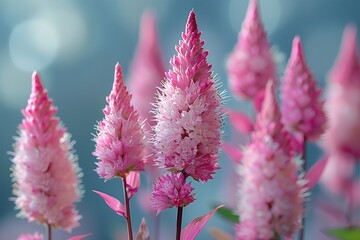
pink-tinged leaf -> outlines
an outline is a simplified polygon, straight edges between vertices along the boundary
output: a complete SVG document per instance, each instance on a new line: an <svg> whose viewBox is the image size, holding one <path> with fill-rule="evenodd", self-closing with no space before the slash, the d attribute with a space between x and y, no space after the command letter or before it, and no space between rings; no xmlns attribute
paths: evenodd
<svg viewBox="0 0 360 240"><path fill-rule="evenodd" d="M80 240L84 239L89 236L92 235L91 233L89 234L87 234L75 236L68 239L69 240Z"/></svg>
<svg viewBox="0 0 360 240"><path fill-rule="evenodd" d="M322 159L316 162L312 168L307 172L304 178L308 181L305 185L306 188L311 189L316 185L320 178L323 171L324 170L328 160L328 156L327 156Z"/></svg>
<svg viewBox="0 0 360 240"><path fill-rule="evenodd" d="M216 240L231 240L233 239L232 236L227 233L224 232L218 229L210 229L209 232L212 237Z"/></svg>
<svg viewBox="0 0 360 240"><path fill-rule="evenodd" d="M147 224L146 223L144 218L142 218L142 221L138 232L136 238L136 240L150 240L150 236Z"/></svg>
<svg viewBox="0 0 360 240"><path fill-rule="evenodd" d="M225 205L221 205L213 210L207 214L197 218L192 221L182 230L181 235L181 240L191 240L195 239L195 238L205 225L208 221L218 209L224 206Z"/></svg>
<svg viewBox="0 0 360 240"><path fill-rule="evenodd" d="M240 163L242 158L242 152L239 147L235 147L235 146L227 142L223 141L221 145L221 147L228 156L231 159L236 163Z"/></svg>
<svg viewBox="0 0 360 240"><path fill-rule="evenodd" d="M227 114L229 117L230 122L234 129L237 131L246 135L248 135L252 132L254 128L254 124L253 120L248 117L247 115L241 112L236 111L229 108L224 108L223 110L225 114Z"/></svg>
<svg viewBox="0 0 360 240"><path fill-rule="evenodd" d="M140 173L136 171L131 171L126 177L127 189L129 197L130 198L137 192L140 186Z"/></svg>
<svg viewBox="0 0 360 240"><path fill-rule="evenodd" d="M126 209L125 207L120 201L113 197L107 194L103 193L102 192L93 190L93 192L94 192L101 196L108 206L119 215L124 216L122 217L127 218L126 215Z"/></svg>

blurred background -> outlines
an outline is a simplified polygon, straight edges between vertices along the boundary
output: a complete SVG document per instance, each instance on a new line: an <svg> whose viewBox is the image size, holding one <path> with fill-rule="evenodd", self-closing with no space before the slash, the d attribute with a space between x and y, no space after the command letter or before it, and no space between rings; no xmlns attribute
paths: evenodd
<svg viewBox="0 0 360 240"><path fill-rule="evenodd" d="M85 193L81 202L77 206L82 216L81 225L70 234L54 231L58 239L64 239L72 235L90 233L94 234L87 239L126 239L121 232L126 232L125 221L109 209L100 198L90 190L94 189L109 193L122 199L122 186L120 180L114 180L104 183L95 172L95 158L91 154L94 149L93 136L95 123L103 117L102 109L105 105L105 98L111 90L115 63L120 62L126 75L137 44L140 18L144 10L151 9L156 16L164 64L169 67L168 61L175 53L174 47L180 38L190 10L194 8L205 45L209 52L208 61L213 65L213 69L223 84L223 89L227 89L226 60L235 43L248 4L248 0L229 0L217 1L213 0L181 1L157 0L110 0L106 1L82 0L73 1L69 0L56 1L42 0L0 0L0 214L0 240L16 239L19 234L37 231L42 232L42 226L17 218L13 203L9 199L12 195L10 171L11 164L8 152L12 150L13 138L17 133L17 127L22 118L20 110L25 108L30 93L31 73L35 70L39 71L45 86L58 109L58 115L68 129L76 143L75 147L84 176L83 181ZM346 24L353 23L360 27L360 2L355 0L346 0L314 1L260 0L261 15L272 45L276 45L286 59L289 55L293 36L299 35L303 41L304 49L309 65L321 86L325 86L327 74L333 63L338 51L342 33ZM183 222L184 226L192 219L206 213L217 203L225 203L230 201L228 195L232 190L227 182L232 174L232 162L221 152L220 164L221 168L212 181L205 184L194 184L197 201L185 209ZM312 200L309 213L307 239L321 239L321 229L326 226L326 215L317 213L311 205L318 195L325 194L317 187L312 194ZM175 226L175 209L165 211L161 214L162 236L164 240L172 239ZM151 217L142 211L135 196L132 207L134 230L139 227L142 216L145 216L151 228ZM230 233L234 230L231 225L216 215L209 222L205 229L216 227ZM241 110L248 111L248 105L233 98L228 90L229 99L225 105ZM321 157L322 153L316 145L309 147L310 164ZM229 124L225 120L224 139L232 138ZM210 239L207 231L203 230L197 239ZM143 182L143 187L151 184Z"/></svg>

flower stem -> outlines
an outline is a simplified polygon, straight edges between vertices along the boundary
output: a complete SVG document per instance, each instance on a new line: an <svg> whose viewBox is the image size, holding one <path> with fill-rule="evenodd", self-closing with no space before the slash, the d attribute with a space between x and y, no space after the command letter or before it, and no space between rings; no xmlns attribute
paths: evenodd
<svg viewBox="0 0 360 240"><path fill-rule="evenodd" d="M52 230L51 225L47 223L45 226L46 230L46 238L47 240L51 240L52 238Z"/></svg>
<svg viewBox="0 0 360 240"><path fill-rule="evenodd" d="M176 234L176 240L180 240L181 231L182 223L183 207L178 207L177 216Z"/></svg>
<svg viewBox="0 0 360 240"><path fill-rule="evenodd" d="M123 184L124 194L125 202L126 212L126 216L128 232L129 240L133 240L132 228L131 219L130 207L130 203L128 195L126 179L126 177L123 177Z"/></svg>
<svg viewBox="0 0 360 240"><path fill-rule="evenodd" d="M305 135L303 138L303 147L302 160L303 160L302 165L302 169L305 173L307 169L306 149L306 147L307 139ZM299 234L299 239L302 240L304 239L305 233L305 225L306 207L306 203L304 203L304 215L302 219L302 227Z"/></svg>

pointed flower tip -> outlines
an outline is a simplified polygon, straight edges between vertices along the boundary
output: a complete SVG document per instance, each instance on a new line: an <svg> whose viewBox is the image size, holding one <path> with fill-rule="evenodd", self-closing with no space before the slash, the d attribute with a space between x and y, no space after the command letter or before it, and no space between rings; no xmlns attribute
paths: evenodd
<svg viewBox="0 0 360 240"><path fill-rule="evenodd" d="M199 31L198 30L196 19L196 16L194 10L195 9L192 9L189 14L186 26L186 33L187 35L193 32Z"/></svg>
<svg viewBox="0 0 360 240"><path fill-rule="evenodd" d="M116 63L115 68L114 85L115 83L119 84L118 83L123 81L123 74L121 65L118 63Z"/></svg>
<svg viewBox="0 0 360 240"><path fill-rule="evenodd" d="M270 79L267 83L266 85L265 94L262 107L261 109L261 113L260 114L266 119L270 120L274 120L280 118L280 114L275 94L275 88L274 81Z"/></svg>
<svg viewBox="0 0 360 240"><path fill-rule="evenodd" d="M249 3L246 15L246 19L250 20L251 21L258 18L259 17L258 10L258 1L256 0L250 0Z"/></svg>
<svg viewBox="0 0 360 240"><path fill-rule="evenodd" d="M299 58L303 59L303 50L301 41L299 36L295 36L292 43L292 55L291 53L293 59Z"/></svg>
<svg viewBox="0 0 360 240"><path fill-rule="evenodd" d="M39 75L37 71L34 71L32 75L32 92L41 91L44 89L44 88Z"/></svg>

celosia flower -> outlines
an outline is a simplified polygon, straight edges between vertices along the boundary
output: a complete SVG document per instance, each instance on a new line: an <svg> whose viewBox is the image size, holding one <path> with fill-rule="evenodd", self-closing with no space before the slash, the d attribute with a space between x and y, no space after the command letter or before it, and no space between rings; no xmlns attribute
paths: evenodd
<svg viewBox="0 0 360 240"><path fill-rule="evenodd" d="M145 12L141 20L139 39L135 55L130 68L129 77L129 89L132 95L131 103L138 112L140 120L146 120L144 128L147 139L150 139L152 132L151 128L155 123L151 104L155 102L156 91L165 76L165 70L160 49L157 35L155 18L152 12ZM154 166L154 157L152 154L152 145L150 141L145 141L146 168L150 171L152 180L160 175L158 169L158 167Z"/></svg>
<svg viewBox="0 0 360 240"><path fill-rule="evenodd" d="M282 88L282 120L286 128L290 131L302 134L305 138L317 139L324 131L324 127L326 120L323 108L324 101L320 99L321 95L321 89L316 87L316 82L305 61L305 60L300 39L297 35L293 40L292 51L284 75L281 90Z"/></svg>
<svg viewBox="0 0 360 240"><path fill-rule="evenodd" d="M203 50L204 42L199 39L201 34L198 30L194 11L191 11L186 26L185 33L182 34L182 39L176 49L178 55L173 57L170 62L173 68L166 73L166 80L161 91L158 95L155 112L155 118L157 123L154 127L154 135L153 139L158 163L163 167L171 171L180 172L192 177L196 180L207 181L212 178L212 175L218 167L218 152L220 144L220 134L219 130L221 125L220 106L221 97L215 86L214 80L210 71L211 67L207 62L208 52Z"/></svg>
<svg viewBox="0 0 360 240"><path fill-rule="evenodd" d="M14 148L13 169L14 193L16 197L15 203L17 208L20 209L20 215L27 218L30 221L37 221L40 223L49 224L54 227L60 227L70 231L70 230L79 225L80 216L74 206L74 203L80 200L79 181L79 170L76 157L73 152L73 144L70 140L70 136L55 115L57 111L42 84L38 74L34 73L32 77L32 91L26 109L22 112L25 117L19 127L19 136L16 140Z"/></svg>
<svg viewBox="0 0 360 240"><path fill-rule="evenodd" d="M160 49L157 35L155 17L151 12L146 12L143 16L141 20L139 40L135 55L130 68L129 77L129 89L132 94L132 98L131 102L137 111L141 119L145 120L146 118L148 124L145 124L145 127L156 125L154 124L151 103L155 102L156 91L164 77L165 70Z"/></svg>
<svg viewBox="0 0 360 240"><path fill-rule="evenodd" d="M329 75L329 87L326 105L326 110L329 117L328 124L328 128L324 136L324 148L330 153L341 151L352 155L355 159L360 159L360 143L359 139L360 133L360 59L357 44L356 27L350 26L345 30L342 42L342 48L339 54L337 61Z"/></svg>
<svg viewBox="0 0 360 240"><path fill-rule="evenodd" d="M191 203L195 200L194 195L192 193L193 189L190 185L191 182L185 183L185 176L181 173L177 173L173 173L162 175L154 185L154 190L152 194L153 207L158 215L162 210L169 208L176 207L184 207Z"/></svg>
<svg viewBox="0 0 360 240"><path fill-rule="evenodd" d="M18 239L19 240L42 240L44 239L43 235L40 234L36 232L37 233L31 234L24 234L19 236Z"/></svg>
<svg viewBox="0 0 360 240"><path fill-rule="evenodd" d="M101 178L108 180L117 176L124 178L129 171L144 171L144 157L143 150L144 146L143 142L144 136L137 112L134 109L130 104L131 96L128 92L124 83L122 70L120 65L116 63L114 81L112 90L106 100L109 104L103 110L105 117L97 126L98 133L95 138L96 146L93 154L98 159L96 171Z"/></svg>
<svg viewBox="0 0 360 240"><path fill-rule="evenodd" d="M259 97L264 90L266 83L269 79L276 80L276 70L269 43L259 15L257 0L250 0L245 19L238 37L238 41L229 57L227 64L227 69L229 77L229 86L235 96L242 98L254 100Z"/></svg>
<svg viewBox="0 0 360 240"><path fill-rule="evenodd" d="M268 239L272 239L279 235L290 237L293 233L300 228L303 209L303 204L302 187L298 180L296 163L294 158L290 155L286 145L280 140L285 138L283 127L280 121L281 117L275 97L273 83L269 82L266 88L265 97L262 109L258 116L256 128L253 134L252 142L244 149L242 163L240 170L241 181L240 184L240 200L238 208L240 219L240 223L237 227L237 239L249 240Z"/></svg>

